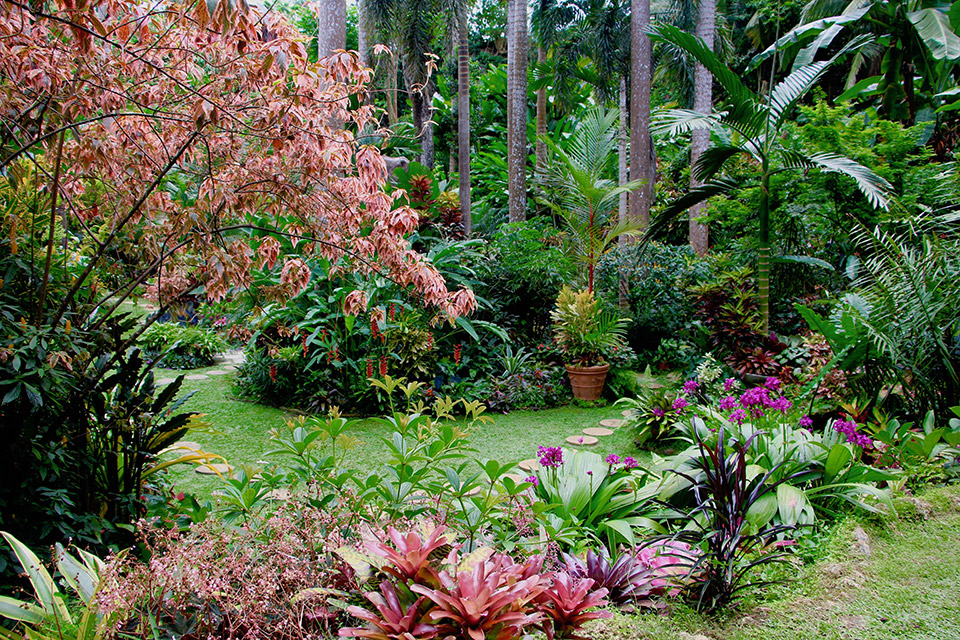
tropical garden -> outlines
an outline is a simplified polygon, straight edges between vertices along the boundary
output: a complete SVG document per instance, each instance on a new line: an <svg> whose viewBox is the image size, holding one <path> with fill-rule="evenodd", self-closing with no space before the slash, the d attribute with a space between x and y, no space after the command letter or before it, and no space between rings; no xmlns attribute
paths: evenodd
<svg viewBox="0 0 960 640"><path fill-rule="evenodd" d="M366 638L378 640L853 638L960 638L960 175L954 154L960 132L960 2L833 0L536 0L178 1L0 0L0 638Z"/></svg>

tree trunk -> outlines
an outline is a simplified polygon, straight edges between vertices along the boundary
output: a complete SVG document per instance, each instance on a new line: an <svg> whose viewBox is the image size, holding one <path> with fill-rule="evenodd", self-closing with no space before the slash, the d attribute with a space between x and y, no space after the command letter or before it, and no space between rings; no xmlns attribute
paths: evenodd
<svg viewBox="0 0 960 640"><path fill-rule="evenodd" d="M547 133L547 111L546 86L542 86L537 90L536 109L536 133L537 137L536 144L536 169L538 172L546 169L547 155L547 148L543 138ZM538 55L537 60L540 65L546 63L546 51L541 45L537 50Z"/></svg>
<svg viewBox="0 0 960 640"><path fill-rule="evenodd" d="M689 209L689 238L692 249L700 256L705 256L709 247L708 225L697 220L706 213L706 202L700 202ZM694 111L708 115L712 110L712 76L704 66L697 63L694 70ZM701 0L696 34L711 51L714 46L715 18L715 0ZM703 183L695 178L693 170L702 153L710 146L710 130L699 129L692 132L690 165L691 169L690 187L692 191Z"/></svg>
<svg viewBox="0 0 960 640"><path fill-rule="evenodd" d="M770 180L769 161L765 155L762 164L761 187L759 207L759 238L758 275L759 303L763 324L763 332L765 336L769 335L769 321L770 317L769 304L770 297L769 290L770 257L771 253L770 242L769 207Z"/></svg>
<svg viewBox="0 0 960 640"><path fill-rule="evenodd" d="M526 102L527 84L526 68L527 40L526 0L507 0L507 36L508 40L507 71L508 76L507 99L507 149L509 220L515 222L524 220L526 216L526 181L525 177L527 138L526 132L527 114Z"/></svg>
<svg viewBox="0 0 960 640"><path fill-rule="evenodd" d="M627 107L627 100L626 79L621 77L619 93L619 106L620 116L618 132L618 183L621 187L629 180L627 150L627 145L629 122L629 115ZM621 272L619 282L619 308L625 312L629 307L629 283L626 274ZM628 194L624 192L619 195L619 222L623 224L628 218ZM628 236L622 234L618 240L621 251L627 246Z"/></svg>
<svg viewBox="0 0 960 640"><path fill-rule="evenodd" d="M646 228L649 224L653 192L652 169L652 143L650 131L650 102L652 63L652 45L649 37L646 33L650 20L650 0L631 0L631 99L630 120L631 124L630 159L631 180L645 180L644 184L630 195L630 215L641 227Z"/></svg>
<svg viewBox="0 0 960 640"><path fill-rule="evenodd" d="M458 27L458 148L459 196L465 237L470 238L472 231L471 190L470 166L471 162L470 151L470 103L468 29L467 19L465 16Z"/></svg>
<svg viewBox="0 0 960 640"><path fill-rule="evenodd" d="M317 6L318 38L318 58L322 59L328 56L337 49L346 49L346 0L322 0Z"/></svg>
<svg viewBox="0 0 960 640"><path fill-rule="evenodd" d="M372 67L372 60L370 50L374 42L374 27L372 17L369 10L368 4L370 0L357 0L358 28L358 54L360 64L365 67Z"/></svg>
<svg viewBox="0 0 960 640"><path fill-rule="evenodd" d="M386 102L388 122L389 126L395 125L399 118L398 89L399 60L395 44L393 45L389 56L386 83Z"/></svg>

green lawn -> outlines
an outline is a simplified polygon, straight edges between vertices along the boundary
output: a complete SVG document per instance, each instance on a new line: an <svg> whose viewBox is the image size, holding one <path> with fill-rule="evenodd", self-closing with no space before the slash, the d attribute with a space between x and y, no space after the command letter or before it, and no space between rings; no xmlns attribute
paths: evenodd
<svg viewBox="0 0 960 640"><path fill-rule="evenodd" d="M960 486L932 490L917 500L922 508L883 523L851 519L839 526L822 548L823 559L801 571L789 585L769 588L766 598L753 598L739 610L719 619L705 618L683 607L676 607L667 615L618 615L614 620L597 622L586 634L593 640L701 640L701 636L714 640L960 640ZM858 526L868 537L869 554L865 554L855 532Z"/></svg>
<svg viewBox="0 0 960 640"><path fill-rule="evenodd" d="M222 455L231 465L248 464L262 466L269 461L266 454L272 448L268 439L268 431L296 414L238 399L232 389L233 375L197 381L184 380L183 392L196 391L184 406L185 410L203 413L214 430L210 432L193 432L184 438L202 444L205 450ZM584 428L598 426L600 419L621 417L618 407L587 408L567 407L541 411L519 411L504 415L491 414L492 423L475 426L471 431L471 444L477 451L476 457L516 462L534 456L539 445L555 446L563 444L568 435L581 435ZM389 431L371 419L356 420L350 433L362 442L347 455L346 466L366 472L375 471L384 460L386 449L381 440ZM605 456L610 453L642 459L650 455L636 450L630 430L620 429L589 449ZM190 468L185 466L173 471L172 476L179 489L206 496L217 486L220 480L197 474ZM157 380L182 374L204 373L219 366L185 372L162 369L156 369Z"/></svg>

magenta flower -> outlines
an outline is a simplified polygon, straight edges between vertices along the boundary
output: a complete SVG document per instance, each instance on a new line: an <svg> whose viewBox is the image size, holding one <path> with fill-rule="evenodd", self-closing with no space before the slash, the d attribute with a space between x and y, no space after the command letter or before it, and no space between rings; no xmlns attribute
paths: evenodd
<svg viewBox="0 0 960 640"><path fill-rule="evenodd" d="M730 422L737 422L738 425L742 425L746 418L746 412L742 409L738 409L733 411L728 418Z"/></svg>
<svg viewBox="0 0 960 640"><path fill-rule="evenodd" d="M661 418L665 415L665 411L662 408L658 407L654 407L652 410L653 415L657 418Z"/></svg>
<svg viewBox="0 0 960 640"><path fill-rule="evenodd" d="M683 388L683 392L686 394L694 394L698 390L699 386L698 382L694 380L689 380L684 383Z"/></svg>
<svg viewBox="0 0 960 640"><path fill-rule="evenodd" d="M764 387L773 391L778 391L781 385L781 382L778 378L774 377L767 377L764 383Z"/></svg>
<svg viewBox="0 0 960 640"><path fill-rule="evenodd" d="M872 447L873 441L867 434L857 431L857 424L852 420L838 420L833 423L833 428L844 435L847 442L865 449Z"/></svg>
<svg viewBox="0 0 960 640"><path fill-rule="evenodd" d="M788 399L784 397L781 397L769 403L769 407L780 411L785 413L793 406L792 402Z"/></svg>
<svg viewBox="0 0 960 640"><path fill-rule="evenodd" d="M616 465L620 463L621 459L619 455L615 454L609 454L604 460L610 465Z"/></svg>
<svg viewBox="0 0 960 640"><path fill-rule="evenodd" d="M686 399L679 397L673 401L672 407L678 415L682 414L683 409L689 405Z"/></svg>
<svg viewBox="0 0 960 640"><path fill-rule="evenodd" d="M632 457L628 456L624 460L624 468L628 470L639 467L638 462Z"/></svg>
<svg viewBox="0 0 960 640"><path fill-rule="evenodd" d="M531 483L534 487L538 486L539 482L539 478L535 475L531 475L523 479L525 480L523 481Z"/></svg>
<svg viewBox="0 0 960 640"><path fill-rule="evenodd" d="M733 378L727 378L724 382L724 391L729 393L735 388L737 381Z"/></svg>
<svg viewBox="0 0 960 640"><path fill-rule="evenodd" d="M719 409L722 411L726 411L734 409L739 406L739 402L736 397L732 396L727 396L722 398L719 404Z"/></svg>
<svg viewBox="0 0 960 640"><path fill-rule="evenodd" d="M805 414L799 421L799 425L800 427L809 429L813 424L813 420L810 416Z"/></svg>
<svg viewBox="0 0 960 640"><path fill-rule="evenodd" d="M537 452L538 460L541 466L547 468L556 468L564 464L562 449L559 447L548 447L540 446Z"/></svg>

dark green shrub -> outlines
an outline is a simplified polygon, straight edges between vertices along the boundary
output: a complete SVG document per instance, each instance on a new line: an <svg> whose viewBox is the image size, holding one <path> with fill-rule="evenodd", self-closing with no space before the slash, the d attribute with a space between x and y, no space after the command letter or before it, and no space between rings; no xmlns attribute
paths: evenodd
<svg viewBox="0 0 960 640"><path fill-rule="evenodd" d="M216 354L227 348L227 343L217 334L209 329L170 322L153 324L141 335L140 340L147 356L156 361L159 366L177 369L193 369L212 365Z"/></svg>

